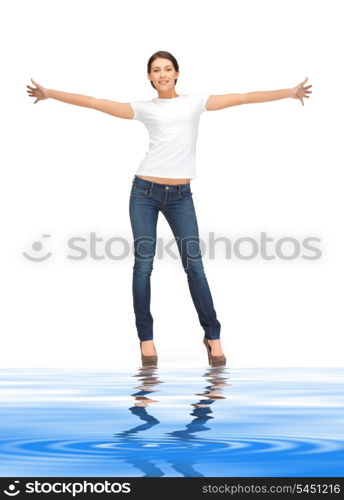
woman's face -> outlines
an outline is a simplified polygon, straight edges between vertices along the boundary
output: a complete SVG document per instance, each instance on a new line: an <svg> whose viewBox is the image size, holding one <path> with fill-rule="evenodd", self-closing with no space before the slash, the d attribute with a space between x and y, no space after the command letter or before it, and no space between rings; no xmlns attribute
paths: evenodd
<svg viewBox="0 0 344 500"><path fill-rule="evenodd" d="M151 67L151 71L148 75L148 79L153 83L157 90L166 91L174 88L174 83L176 78L178 78L179 72L174 69L172 62L168 59L161 58L157 58L152 62Z"/></svg>

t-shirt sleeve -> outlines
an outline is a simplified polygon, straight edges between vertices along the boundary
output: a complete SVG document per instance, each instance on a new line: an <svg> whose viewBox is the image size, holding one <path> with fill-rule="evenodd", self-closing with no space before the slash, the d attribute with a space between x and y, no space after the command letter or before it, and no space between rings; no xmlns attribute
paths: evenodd
<svg viewBox="0 0 344 500"><path fill-rule="evenodd" d="M208 92L195 92L191 94L189 94L190 101L194 111L200 114L204 112L204 111L208 111L205 106L208 99L210 95Z"/></svg>
<svg viewBox="0 0 344 500"><path fill-rule="evenodd" d="M143 116L143 108L146 102L147 101L141 100L137 101L129 101L130 106L132 107L133 111L134 114L132 119L139 120L143 121L142 120Z"/></svg>

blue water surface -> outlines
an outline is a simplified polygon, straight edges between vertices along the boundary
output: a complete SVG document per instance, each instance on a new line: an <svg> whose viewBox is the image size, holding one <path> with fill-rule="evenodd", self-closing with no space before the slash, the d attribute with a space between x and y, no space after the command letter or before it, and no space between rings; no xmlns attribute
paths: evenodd
<svg viewBox="0 0 344 500"><path fill-rule="evenodd" d="M201 369L193 368L164 369L140 367L136 372L50 369L0 369L0 476L9 476L160 477L182 476L187 477L252 477L287 476L296 477L343 476L344 467L343 368L266 368L234 369L226 367Z"/></svg>

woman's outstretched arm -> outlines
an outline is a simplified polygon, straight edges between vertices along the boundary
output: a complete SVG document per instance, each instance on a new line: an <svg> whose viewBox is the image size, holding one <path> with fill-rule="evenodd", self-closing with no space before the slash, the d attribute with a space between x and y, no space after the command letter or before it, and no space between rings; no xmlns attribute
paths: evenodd
<svg viewBox="0 0 344 500"><path fill-rule="evenodd" d="M305 80L293 88L289 88L280 90L264 91L218 95L210 95L206 103L206 109L210 111L213 110L217 110L237 105L271 101L287 98L293 98L300 99L303 106L304 104L302 98L310 98L307 94L312 93L309 89L312 85L306 87L302 87L308 79L306 76Z"/></svg>
<svg viewBox="0 0 344 500"><path fill-rule="evenodd" d="M29 96L36 97L35 105L40 100L51 98L67 103L98 110L117 117L129 119L133 119L133 111L131 105L128 103L117 102L109 100L95 98L90 96L79 94L63 92L58 90L51 89L47 89L31 79L36 88L31 87L27 84Z"/></svg>

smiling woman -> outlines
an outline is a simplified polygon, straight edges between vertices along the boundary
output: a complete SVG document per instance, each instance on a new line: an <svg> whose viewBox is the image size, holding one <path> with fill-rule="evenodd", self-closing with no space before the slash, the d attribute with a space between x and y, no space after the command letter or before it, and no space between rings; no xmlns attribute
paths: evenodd
<svg viewBox="0 0 344 500"><path fill-rule="evenodd" d="M135 257L132 286L134 310L143 363L153 364L158 361L153 341L153 318L150 311L150 299L151 295L150 280L156 248L156 231L159 212L164 215L175 237L192 299L202 328L209 361L213 366L226 364L220 341L221 325L217 318L203 265L199 242L198 224L190 184L191 180L196 177L195 164L197 135L200 118L203 112L222 109L236 105L269 101L287 98L299 99L303 105L303 98L309 98L311 85L304 87L307 78L295 87L279 90L254 92L238 94L211 95L207 92L194 92L187 94L177 94L175 87L179 74L178 62L173 55L165 51L158 51L150 57L147 64L147 77L158 96L150 100L137 100L123 103L45 88L33 81L36 88L27 85L29 96L36 97L36 101L52 98L60 101L101 111L121 118L141 121L149 132L150 139L148 150L137 168L130 195L129 211L134 241Z"/></svg>
<svg viewBox="0 0 344 500"><path fill-rule="evenodd" d="M143 362L150 364L158 362L153 340L153 318L150 311L150 279L156 247L156 230L159 211L163 213L176 239L191 296L203 330L209 361L213 366L226 364L226 359L221 348L220 335L221 325L217 317L207 279L205 275L199 244L198 224L190 186L190 180L196 177L195 162L198 127L201 114L207 110L206 105L209 96L208 92L196 92L177 95L175 88L179 74L179 66L173 55L162 50L150 56L147 66L147 77L151 84L158 92L158 96L150 100L130 101L133 113L132 119L142 121L150 135L149 148L139 165L133 180L129 208L134 241L135 257L132 288L134 309ZM147 242L142 245L142 238L148 238Z"/></svg>
<svg viewBox="0 0 344 500"><path fill-rule="evenodd" d="M179 72L179 66L175 57L168 52L160 51L152 55L148 61L147 66L147 77L154 89L158 91L159 97L155 98L156 103L160 103L160 107L165 103L162 101L169 101L170 107L173 101L183 96L178 95L175 90L175 86L178 80ZM180 173L176 172L169 174L165 164L165 159L170 155L169 151L161 152L159 161L160 165L159 172L152 171L147 167L153 163L146 156L137 170L136 175L142 179L158 183L175 185L178 184L188 184L193 177L188 171ZM134 101L130 103L133 109L133 119L140 120L138 111L141 101L136 102ZM168 134L166 127L167 123L164 115L162 115L162 121L161 125L164 129L164 135ZM161 136L161 131L153 128L150 132L151 137L157 134ZM155 116L155 124L158 124L157 116ZM178 144L176 144L174 150L178 150ZM151 151L154 147L151 140ZM155 105L153 112L157 110ZM175 101L172 106L176 106ZM172 108L173 112L177 111ZM147 155L151 154L148 151Z"/></svg>

